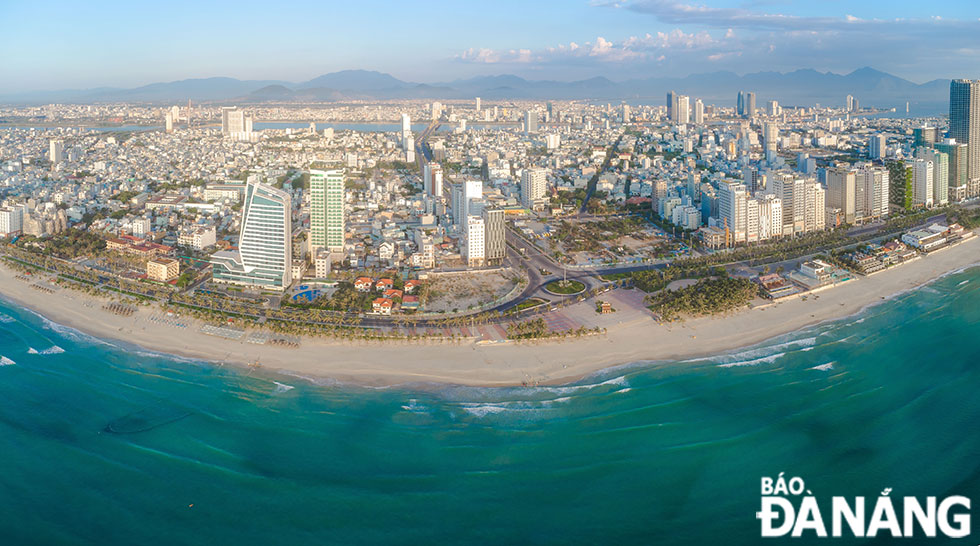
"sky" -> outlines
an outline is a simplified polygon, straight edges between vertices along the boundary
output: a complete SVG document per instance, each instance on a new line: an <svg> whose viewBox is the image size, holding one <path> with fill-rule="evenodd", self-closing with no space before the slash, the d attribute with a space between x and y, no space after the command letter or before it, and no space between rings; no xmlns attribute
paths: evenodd
<svg viewBox="0 0 980 546"><path fill-rule="evenodd" d="M0 92L139 86L156 82L216 76L301 82L329 72L346 69L378 70L406 81L433 83L480 75L513 74L527 78L569 81L600 76L618 80L728 71L742 73L810 68L844 74L867 65L919 83L938 78L980 78L980 3L976 0L915 1L893 0L618 0L425 0L300 1L279 3L245 0L152 2L0 0Z"/></svg>

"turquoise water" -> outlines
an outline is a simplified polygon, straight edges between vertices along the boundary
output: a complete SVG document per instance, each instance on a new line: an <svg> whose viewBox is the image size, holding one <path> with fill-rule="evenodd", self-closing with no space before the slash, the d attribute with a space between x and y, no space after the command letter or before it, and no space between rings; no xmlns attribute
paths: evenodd
<svg viewBox="0 0 980 546"><path fill-rule="evenodd" d="M980 496L980 344L980 269L950 276L854 316L716 358L678 363L641 363L612 370L570 386L502 389L435 386L369 389L283 376L265 376L111 346L50 323L25 310L2 304L0 352L11 364L0 367L0 544L758 544L759 479L783 472L804 477L816 496L875 495L886 486L899 495ZM768 538L765 543L813 543Z"/></svg>

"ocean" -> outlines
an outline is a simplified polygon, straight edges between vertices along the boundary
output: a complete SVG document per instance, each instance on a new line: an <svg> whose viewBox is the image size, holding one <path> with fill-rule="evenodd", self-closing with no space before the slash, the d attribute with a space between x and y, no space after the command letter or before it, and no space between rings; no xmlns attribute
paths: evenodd
<svg viewBox="0 0 980 546"><path fill-rule="evenodd" d="M368 388L173 358L91 338L8 303L0 306L0 544L233 544L237 546L279 544L855 544L855 539L760 539L760 478L799 475L817 498L864 495L873 503L885 487L895 496L980 496L980 268L952 274L851 316L724 355L680 362L640 362L612 369L567 386L488 388L431 385ZM975 537L953 542L976 545Z"/></svg>

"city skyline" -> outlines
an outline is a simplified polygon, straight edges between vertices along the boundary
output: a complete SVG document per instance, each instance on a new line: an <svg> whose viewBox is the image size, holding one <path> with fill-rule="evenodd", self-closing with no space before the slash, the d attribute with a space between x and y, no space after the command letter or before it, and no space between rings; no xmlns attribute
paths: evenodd
<svg viewBox="0 0 980 546"><path fill-rule="evenodd" d="M22 21L0 36L0 50L14 53L0 57L0 67L6 75L0 93L102 87L132 87L162 81L223 76L241 79L302 80L316 74L348 69L378 70L407 81L439 82L482 75L510 73L526 78L568 81L600 76L616 80L657 76L679 77L722 70L744 73L810 68L844 73L868 65L918 83L940 78L964 77L979 71L980 21L962 18L967 2L926 5L904 2L869 2L847 6L790 2L751 4L726 0L700 4L662 0L618 1L543 2L530 5L507 2L484 6L432 2L423 10L386 1L367 6L301 4L272 14L249 5L218 3L206 6L187 3L172 5L165 13L148 13L114 1L81 7L62 2L10 5L0 8L5 20ZM310 20L323 20L330 33L300 26ZM269 40L280 31L289 39Z"/></svg>

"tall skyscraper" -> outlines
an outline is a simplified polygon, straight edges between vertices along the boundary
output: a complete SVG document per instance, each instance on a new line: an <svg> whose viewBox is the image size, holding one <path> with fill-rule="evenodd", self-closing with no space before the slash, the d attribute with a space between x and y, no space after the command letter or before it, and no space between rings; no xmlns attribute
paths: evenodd
<svg viewBox="0 0 980 546"><path fill-rule="evenodd" d="M483 184L481 180L470 179L472 180L466 180L454 186L453 191L453 219L455 224L462 229L466 229L466 217L477 214L476 207L473 206L473 201L482 199L482 194Z"/></svg>
<svg viewBox="0 0 980 546"><path fill-rule="evenodd" d="M344 248L345 236L344 186L344 173L343 169L323 170L310 168L310 244L312 253L319 249L325 249L331 252L342 252Z"/></svg>
<svg viewBox="0 0 980 546"><path fill-rule="evenodd" d="M854 98L851 94L847 95L845 99L845 103L846 111L850 112L854 110Z"/></svg>
<svg viewBox="0 0 980 546"><path fill-rule="evenodd" d="M676 100L675 122L679 124L685 124L689 123L690 108L689 107L689 96L679 95Z"/></svg>
<svg viewBox="0 0 980 546"><path fill-rule="evenodd" d="M856 223L857 198L856 193L856 171L841 168L827 169L826 174L827 178L826 203L828 207L840 209L844 216L844 222L852 225Z"/></svg>
<svg viewBox="0 0 980 546"><path fill-rule="evenodd" d="M504 213L502 209L485 208L482 212L482 216L484 224L485 250L485 261L487 265L498 265L502 264L506 256L505 226Z"/></svg>
<svg viewBox="0 0 980 546"><path fill-rule="evenodd" d="M727 230L730 243L746 242L747 233L747 197L745 184L733 182L728 182L720 184L719 191L719 219L723 228Z"/></svg>
<svg viewBox="0 0 980 546"><path fill-rule="evenodd" d="M629 104L623 103L622 106L621 120L623 124L629 124L631 120L631 112Z"/></svg>
<svg viewBox="0 0 980 546"><path fill-rule="evenodd" d="M980 187L975 181L980 179L980 80L972 80L959 79L951 81L950 90L949 137L960 143L967 145L967 197L975 197Z"/></svg>
<svg viewBox="0 0 980 546"><path fill-rule="evenodd" d="M468 266L475 267L484 265L486 244L485 237L485 224L482 216L467 216L465 224L466 248L466 256Z"/></svg>
<svg viewBox="0 0 980 546"><path fill-rule="evenodd" d="M968 178L968 169L967 165L968 153L968 146L958 142L954 139L947 139L934 145L936 150L948 155L948 196L951 201L958 201L966 198L967 194Z"/></svg>
<svg viewBox="0 0 980 546"><path fill-rule="evenodd" d="M889 172L885 167L868 166L856 173L856 215L858 220L869 221L878 220L887 217L889 212Z"/></svg>
<svg viewBox="0 0 980 546"><path fill-rule="evenodd" d="M766 122L763 128L763 141L766 160L769 162L774 162L777 156L779 133L779 128L777 123L773 122Z"/></svg>
<svg viewBox="0 0 980 546"><path fill-rule="evenodd" d="M525 134L533 134L538 132L538 126L537 113L533 111L529 110L525 112Z"/></svg>
<svg viewBox="0 0 980 546"><path fill-rule="evenodd" d="M521 195L522 203L526 208L533 209L541 199L545 196L547 190L546 169L530 168L523 171L521 179Z"/></svg>
<svg viewBox="0 0 980 546"><path fill-rule="evenodd" d="M411 123L409 115L405 113L401 113L401 144L404 150L409 150L409 139L412 138Z"/></svg>
<svg viewBox="0 0 980 546"><path fill-rule="evenodd" d="M165 132L172 133L174 129L174 120L171 112L168 110L165 114Z"/></svg>
<svg viewBox="0 0 980 546"><path fill-rule="evenodd" d="M934 167L931 161L920 159L915 159L908 163L911 167L913 177L912 184L912 205L917 206L929 207L933 206L934 182Z"/></svg>
<svg viewBox="0 0 980 546"><path fill-rule="evenodd" d="M750 92L740 91L738 94L736 110L736 115L748 119L754 117L756 96L754 92Z"/></svg>
<svg viewBox="0 0 980 546"><path fill-rule="evenodd" d="M923 146L927 146L930 147L938 141L939 132L937 127L927 126L922 126L913 129L913 149Z"/></svg>
<svg viewBox="0 0 980 546"><path fill-rule="evenodd" d="M876 134L871 136L869 143L869 157L872 159L883 159L886 154L886 136L882 134Z"/></svg>
<svg viewBox="0 0 980 546"><path fill-rule="evenodd" d="M253 178L247 182L242 212L238 250L216 252L211 258L213 279L217 282L222 282L284 291L292 282L292 244L291 199L288 193L264 184Z"/></svg>
<svg viewBox="0 0 980 546"><path fill-rule="evenodd" d="M678 96L675 91L668 91L666 97L667 119L673 120L675 114Z"/></svg>
<svg viewBox="0 0 980 546"><path fill-rule="evenodd" d="M933 190L932 195L934 206L943 206L949 203L949 155L941 151L928 147L923 146L915 149L915 159L922 159L931 162L933 166Z"/></svg>
<svg viewBox="0 0 980 546"><path fill-rule="evenodd" d="M481 112L481 98L476 96L475 101L475 111L479 112L480 110Z"/></svg>
<svg viewBox="0 0 980 546"><path fill-rule="evenodd" d="M696 99L694 104L693 113L693 123L699 125L704 123L704 105L701 99Z"/></svg>
<svg viewBox="0 0 980 546"><path fill-rule="evenodd" d="M61 163L64 159L64 142L61 140L52 140L49 144L49 159L53 166Z"/></svg>

